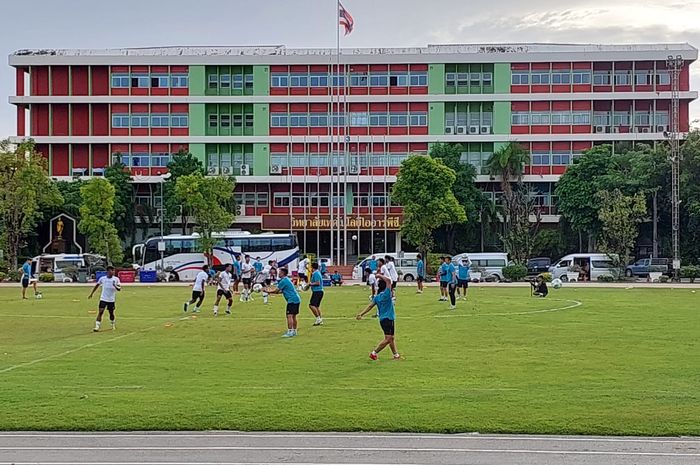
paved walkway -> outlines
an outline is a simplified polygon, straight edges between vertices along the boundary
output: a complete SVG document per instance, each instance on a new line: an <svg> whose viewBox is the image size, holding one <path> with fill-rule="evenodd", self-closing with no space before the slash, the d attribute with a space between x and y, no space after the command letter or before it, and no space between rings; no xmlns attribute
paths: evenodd
<svg viewBox="0 0 700 465"><path fill-rule="evenodd" d="M556 436L373 434L305 433L258 433L213 432L201 433L0 433L0 464L83 465L151 465L160 464L205 465L271 465L275 464L300 465L469 465L544 465L556 464L579 465L688 465L700 463L700 438L647 438Z"/></svg>

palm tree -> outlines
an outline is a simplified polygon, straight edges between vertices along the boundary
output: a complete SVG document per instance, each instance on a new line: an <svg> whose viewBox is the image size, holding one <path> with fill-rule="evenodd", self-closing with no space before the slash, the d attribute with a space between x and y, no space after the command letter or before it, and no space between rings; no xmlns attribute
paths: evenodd
<svg viewBox="0 0 700 465"><path fill-rule="evenodd" d="M525 165L529 163L530 159L529 153L518 142L512 142L502 147L491 155L487 162L487 168L492 176L500 176L500 180L503 193L507 197L512 191L512 187L511 182L515 181L519 183L522 182Z"/></svg>

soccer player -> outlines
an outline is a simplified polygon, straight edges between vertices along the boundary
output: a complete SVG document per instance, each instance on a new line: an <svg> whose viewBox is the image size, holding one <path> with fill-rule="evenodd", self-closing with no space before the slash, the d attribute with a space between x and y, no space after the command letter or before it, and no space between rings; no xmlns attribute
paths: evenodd
<svg viewBox="0 0 700 465"><path fill-rule="evenodd" d="M298 282L300 290L305 290L305 285L308 281L307 270L309 260L308 260L306 255L304 255L298 264Z"/></svg>
<svg viewBox="0 0 700 465"><path fill-rule="evenodd" d="M440 301L448 301L448 294L447 287L448 289L449 278L447 270L448 265L446 263L446 257L440 257L441 263L439 268L439 272L440 290L441 294Z"/></svg>
<svg viewBox="0 0 700 465"><path fill-rule="evenodd" d="M467 295L471 262L468 257L463 257L460 261L458 265L458 285L457 294L459 294L460 288L462 291L462 299L465 300L467 299Z"/></svg>
<svg viewBox="0 0 700 465"><path fill-rule="evenodd" d="M278 269L280 280L276 289L270 288L266 291L272 294L282 294L287 302L286 310L287 324L288 330L282 337L288 338L297 336L297 318L301 301L300 296L288 276L288 270L285 268Z"/></svg>
<svg viewBox="0 0 700 465"><path fill-rule="evenodd" d="M21 283L22 287L22 298L27 299L26 295L26 291L29 285L32 284L35 296L36 297L40 294L37 289L37 280L32 278L31 273L31 267L32 259L28 257L27 259L20 269L18 270L22 275Z"/></svg>
<svg viewBox="0 0 700 465"><path fill-rule="evenodd" d="M417 284L417 293L422 295L423 291L423 284L425 280L425 264L420 253L417 256L417 265L416 263L417 276L416 280Z"/></svg>
<svg viewBox="0 0 700 465"><path fill-rule="evenodd" d="M445 257L446 268L448 279L448 290L450 302L451 303L450 307L451 311L456 309L456 296L455 294L457 286L457 278L456 269L452 261L450 256Z"/></svg>
<svg viewBox="0 0 700 465"><path fill-rule="evenodd" d="M321 302L324 296L323 283L323 277L319 269L319 265L316 261L311 264L312 272L310 283L312 294L310 300L309 307L313 314L316 318L313 326L318 326L323 324L323 321L320 309Z"/></svg>
<svg viewBox="0 0 700 465"><path fill-rule="evenodd" d="M321 259L320 261L319 270L322 276L325 277L327 276L327 260L325 259Z"/></svg>
<svg viewBox="0 0 700 465"><path fill-rule="evenodd" d="M377 360L379 352L389 345L392 352L394 360L399 360L400 356L396 349L395 338L395 315L394 304L391 292L391 278L377 273L376 277L379 281L377 294L369 305L355 317L359 320L374 307L377 306L379 315L379 322L384 334L384 338L369 355L371 360Z"/></svg>
<svg viewBox="0 0 700 465"><path fill-rule="evenodd" d="M256 273L260 273L263 270L264 266L263 262L262 262L260 257L258 256L255 261L254 266L255 271Z"/></svg>
<svg viewBox="0 0 700 465"><path fill-rule="evenodd" d="M539 275L534 282L530 282L533 288L533 296L545 298L548 294L548 288L546 283L543 277Z"/></svg>
<svg viewBox="0 0 700 465"><path fill-rule="evenodd" d="M336 270L333 271L335 272L331 275L331 279L332 285L337 286L341 286L343 282L342 277L342 275Z"/></svg>
<svg viewBox="0 0 700 465"><path fill-rule="evenodd" d="M250 301L251 299L252 282L254 270L254 265L250 261L250 256L246 255L245 260L241 265L241 272L242 282L244 286L240 301L245 302Z"/></svg>
<svg viewBox="0 0 700 465"><path fill-rule="evenodd" d="M224 270L218 275L217 295L213 310L214 316L218 316L219 303L222 296L226 298L228 304L225 313L230 316L231 312L231 308L233 304L233 298L231 290L232 278L231 272L232 268L232 264L226 264Z"/></svg>
<svg viewBox="0 0 700 465"><path fill-rule="evenodd" d="M376 294L376 287L377 283L376 272L370 272L368 268L367 273L367 279L366 277L367 286L369 286L371 291L371 295L369 296L369 300L372 302Z"/></svg>
<svg viewBox="0 0 700 465"><path fill-rule="evenodd" d="M209 279L209 265L204 265L201 270L196 276L190 301L183 304L183 311L187 312L190 304L197 303L193 312L195 313L199 312L205 296L206 285Z"/></svg>
<svg viewBox="0 0 700 465"><path fill-rule="evenodd" d="M395 291L399 277L398 273L395 266L394 257L387 255L385 258L386 262L385 264L388 274L392 281L391 287L392 291L392 295L395 300L396 296L396 291Z"/></svg>
<svg viewBox="0 0 700 465"><path fill-rule="evenodd" d="M370 259L371 260L368 260L367 266L372 273L377 271L379 266L376 258L373 254Z"/></svg>
<svg viewBox="0 0 700 465"><path fill-rule="evenodd" d="M106 276L102 276L97 282L88 298L91 299L98 287L102 286L102 290L98 307L98 314L96 318L94 332L99 332L104 310L108 309L112 331L116 329L115 322L115 308L116 292L121 291L121 284L119 278L114 275L114 266L108 266L106 270Z"/></svg>
<svg viewBox="0 0 700 465"><path fill-rule="evenodd" d="M241 278L241 260L240 256L238 257L233 256L233 293L236 294L239 292L239 286Z"/></svg>

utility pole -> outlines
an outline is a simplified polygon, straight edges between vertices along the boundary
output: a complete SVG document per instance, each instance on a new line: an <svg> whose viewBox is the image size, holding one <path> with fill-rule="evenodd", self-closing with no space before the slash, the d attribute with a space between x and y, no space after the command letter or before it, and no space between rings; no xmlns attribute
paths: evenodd
<svg viewBox="0 0 700 465"><path fill-rule="evenodd" d="M666 62L671 78L671 125L670 130L666 135L670 145L670 158L672 170L671 175L672 193L671 191L672 214L672 239L674 280L678 281L680 268L679 237L680 222L679 209L680 204L679 189L680 151L679 104L680 99L679 88L679 76L684 63L682 56L679 55L675 56L668 56Z"/></svg>

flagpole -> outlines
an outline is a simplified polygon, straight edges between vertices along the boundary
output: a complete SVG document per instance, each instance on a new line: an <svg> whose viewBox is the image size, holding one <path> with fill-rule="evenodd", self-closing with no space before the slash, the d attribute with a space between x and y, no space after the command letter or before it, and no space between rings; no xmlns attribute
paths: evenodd
<svg viewBox="0 0 700 465"><path fill-rule="evenodd" d="M316 169L316 177L317 181L316 192L316 199L317 204L316 213L316 232L317 244L316 250L317 256L321 256L320 243L320 218L321 214L320 207L321 203L320 180L320 169L321 165L320 161L321 153L321 139L320 134L317 138Z"/></svg>
<svg viewBox="0 0 700 465"><path fill-rule="evenodd" d="M337 67L336 71L340 78L340 9L341 7L340 0L338 0L336 7L336 55ZM336 240L337 248L337 260L339 266L340 264L340 212L337 210L338 227ZM340 117L340 107L341 101L339 91L340 83L339 81L336 89L337 91L338 114ZM338 145L336 149L340 150L340 121L338 121L337 128ZM337 196L340 197L340 175L338 171L337 186ZM331 198L331 208L335 211L334 198ZM334 161L333 159L332 166L335 165Z"/></svg>
<svg viewBox="0 0 700 465"><path fill-rule="evenodd" d="M308 253L307 252L307 228L306 224L307 220L307 205L308 201L307 190L307 173L309 161L307 146L307 136L304 134L303 141L304 167L303 180L303 194L302 198L303 218L304 222L303 231L304 239L303 237L304 250L304 254ZM307 117L307 126L309 122ZM308 132L308 125L307 130Z"/></svg>

